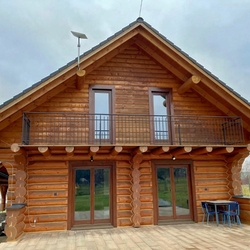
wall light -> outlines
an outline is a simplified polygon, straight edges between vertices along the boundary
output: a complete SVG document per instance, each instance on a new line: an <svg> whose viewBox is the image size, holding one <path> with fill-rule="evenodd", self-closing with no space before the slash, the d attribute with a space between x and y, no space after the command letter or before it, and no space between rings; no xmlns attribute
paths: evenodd
<svg viewBox="0 0 250 250"><path fill-rule="evenodd" d="M94 161L93 156L90 156L90 162L93 162Z"/></svg>
<svg viewBox="0 0 250 250"><path fill-rule="evenodd" d="M175 156L172 156L172 160L176 160Z"/></svg>

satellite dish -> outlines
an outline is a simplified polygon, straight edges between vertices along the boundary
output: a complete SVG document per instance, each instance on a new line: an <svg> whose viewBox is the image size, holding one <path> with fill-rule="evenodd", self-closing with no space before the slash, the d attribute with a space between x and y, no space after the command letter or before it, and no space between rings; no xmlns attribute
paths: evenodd
<svg viewBox="0 0 250 250"><path fill-rule="evenodd" d="M80 68L80 39L87 39L87 36L85 34L73 31L70 32L74 35L74 36L78 38L78 45L77 43L78 51L78 71Z"/></svg>

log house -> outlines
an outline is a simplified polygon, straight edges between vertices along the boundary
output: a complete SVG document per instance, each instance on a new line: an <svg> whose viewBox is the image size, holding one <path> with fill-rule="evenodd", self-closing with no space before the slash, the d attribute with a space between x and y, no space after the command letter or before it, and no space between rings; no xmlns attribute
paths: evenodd
<svg viewBox="0 0 250 250"><path fill-rule="evenodd" d="M250 148L250 107L249 103L148 24L140 18L80 57L80 69L78 69L76 59L7 102L0 106L0 158L1 166L5 167L8 173L7 210L7 225L5 231L9 240L15 240L24 232L63 230L74 230L84 228L118 227L127 226L137 227L164 223L200 222L202 217L201 208L201 201L212 199L237 199L241 204L243 220L249 221L250 215L249 199L241 197L241 189L240 174L242 163L249 154Z"/></svg>

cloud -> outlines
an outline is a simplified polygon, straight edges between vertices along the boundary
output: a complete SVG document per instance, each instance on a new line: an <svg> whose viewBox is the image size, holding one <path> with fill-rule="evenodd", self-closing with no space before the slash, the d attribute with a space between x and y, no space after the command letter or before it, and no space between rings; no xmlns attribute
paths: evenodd
<svg viewBox="0 0 250 250"><path fill-rule="evenodd" d="M0 43L0 103L7 100L66 64L77 57L77 39L69 32L72 30L87 34L88 40L81 41L81 53L87 51L135 20L139 16L140 0L107 0L103 1L95 0L87 1L69 0L53 1L49 0L37 1L28 0L18 1L11 0L7 1L0 1L0 32L1 36ZM250 62L250 38L247 34L250 21L250 2L246 0L237 1L233 0L211 0L207 1L187 0L178 1L172 0L167 1L163 0L152 1L143 0L142 18L197 61L244 97L250 101L250 92L248 88L248 80L250 76L249 66Z"/></svg>

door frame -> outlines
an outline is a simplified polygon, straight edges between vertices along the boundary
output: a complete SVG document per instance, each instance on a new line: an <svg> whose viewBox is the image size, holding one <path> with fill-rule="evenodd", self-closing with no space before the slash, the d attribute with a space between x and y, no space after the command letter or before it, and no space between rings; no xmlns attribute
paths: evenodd
<svg viewBox="0 0 250 250"><path fill-rule="evenodd" d="M117 212L116 199L116 179L115 162L113 161L96 161L92 162L88 161L70 161L72 162L68 162L68 170L69 174L68 183L68 207L67 226L67 230L71 230L74 225L79 225L78 223L74 223L74 208L75 186L74 173L75 169L81 169L81 167L88 169L90 167L94 167L96 166L97 168L104 167L110 167L110 223L107 224L111 225L110 224L115 227L117 226L116 216ZM86 226L92 226L96 224L91 224L85 223L87 224L80 224Z"/></svg>
<svg viewBox="0 0 250 250"><path fill-rule="evenodd" d="M158 201L158 194L157 173L157 165L159 165L174 166L174 165L179 166L183 165L187 166L188 172L188 185L190 201L189 203L190 205L190 217L194 222L198 222L197 209L196 202L194 174L193 167L193 162L190 160L174 160L176 161L170 160L154 160L156 161L152 161L152 167L153 167L152 171L153 177L152 176L153 182L153 190L154 198L153 202L154 212L154 224L157 225L159 224L159 220ZM181 221L181 217L180 219L174 219L170 221Z"/></svg>

